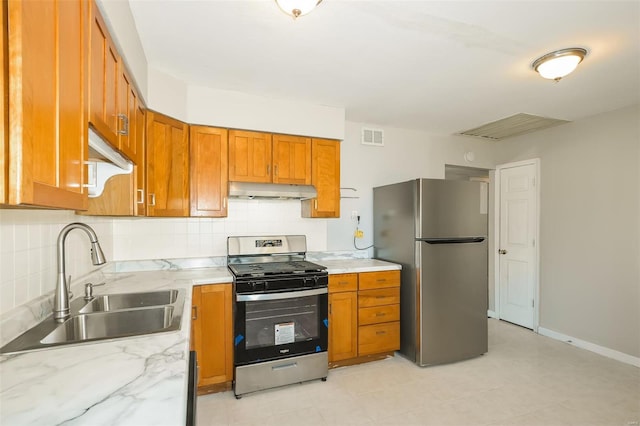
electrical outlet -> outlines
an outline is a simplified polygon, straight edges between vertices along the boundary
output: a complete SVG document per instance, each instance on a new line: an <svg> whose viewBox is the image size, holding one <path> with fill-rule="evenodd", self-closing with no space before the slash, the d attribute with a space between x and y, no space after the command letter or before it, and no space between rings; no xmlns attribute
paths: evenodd
<svg viewBox="0 0 640 426"><path fill-rule="evenodd" d="M353 210L351 213L351 219L356 220L358 216L358 212L357 210Z"/></svg>
<svg viewBox="0 0 640 426"><path fill-rule="evenodd" d="M364 232L363 231L358 229L354 232L354 236L357 238L363 238L364 234Z"/></svg>

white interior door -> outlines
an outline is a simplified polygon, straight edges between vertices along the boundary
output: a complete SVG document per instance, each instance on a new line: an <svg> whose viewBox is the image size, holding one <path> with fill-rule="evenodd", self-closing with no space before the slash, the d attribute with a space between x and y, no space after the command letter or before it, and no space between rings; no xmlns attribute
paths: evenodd
<svg viewBox="0 0 640 426"><path fill-rule="evenodd" d="M537 260L538 210L538 197L537 182L538 166L536 162L512 165L498 168L500 176L498 267L499 291L499 315L501 319L532 329L537 328L537 286L538 264Z"/></svg>

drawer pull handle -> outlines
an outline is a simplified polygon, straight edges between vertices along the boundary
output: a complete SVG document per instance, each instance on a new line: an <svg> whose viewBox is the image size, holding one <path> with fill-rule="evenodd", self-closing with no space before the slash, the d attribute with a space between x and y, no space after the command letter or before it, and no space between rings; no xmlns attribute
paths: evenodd
<svg viewBox="0 0 640 426"><path fill-rule="evenodd" d="M386 296L377 296L374 298L379 299L383 299L388 297Z"/></svg>
<svg viewBox="0 0 640 426"><path fill-rule="evenodd" d="M376 314L377 317L385 316L385 313L379 312L377 313Z"/></svg>
<svg viewBox="0 0 640 426"><path fill-rule="evenodd" d="M198 317L197 312L197 306L193 306L192 309L192 320L197 320Z"/></svg>
<svg viewBox="0 0 640 426"><path fill-rule="evenodd" d="M386 282L386 279L384 278L381 278L377 279L377 282Z"/></svg>
<svg viewBox="0 0 640 426"><path fill-rule="evenodd" d="M284 364L276 366L273 366L272 369L274 371L290 368L297 367L297 362L292 362L290 363Z"/></svg>
<svg viewBox="0 0 640 426"><path fill-rule="evenodd" d="M346 285L350 283L348 281L344 282L346 281L342 281L337 284L342 285Z"/></svg>
<svg viewBox="0 0 640 426"><path fill-rule="evenodd" d="M377 330L376 335L381 335L386 334L386 331L378 331Z"/></svg>

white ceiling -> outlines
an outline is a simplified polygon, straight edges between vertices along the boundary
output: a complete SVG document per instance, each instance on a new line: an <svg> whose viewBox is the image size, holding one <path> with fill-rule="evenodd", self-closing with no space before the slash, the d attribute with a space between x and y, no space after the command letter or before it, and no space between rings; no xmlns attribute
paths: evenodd
<svg viewBox="0 0 640 426"><path fill-rule="evenodd" d="M521 112L568 120L578 119L640 102L640 1L380 1L324 0L317 9L295 21L280 11L273 0L244 1L130 0L130 5L149 65L193 84L275 98L345 108L347 119L374 125L410 128L450 134ZM575 72L558 83L542 79L529 68L534 59L551 51L569 47L584 47L590 53Z"/></svg>

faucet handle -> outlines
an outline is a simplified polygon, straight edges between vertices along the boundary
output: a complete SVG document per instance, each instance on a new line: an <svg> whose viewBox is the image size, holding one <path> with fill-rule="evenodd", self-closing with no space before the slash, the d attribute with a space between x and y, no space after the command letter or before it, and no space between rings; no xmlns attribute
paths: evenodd
<svg viewBox="0 0 640 426"><path fill-rule="evenodd" d="M65 283L68 294L69 300L70 300L73 298L73 294L71 290L71 275L69 275L67 280L66 283Z"/></svg>
<svg viewBox="0 0 640 426"><path fill-rule="evenodd" d="M93 288L97 286L102 286L106 284L107 283L103 282L99 284L94 284L89 282L85 284L85 294L84 299L88 301L94 299L93 294Z"/></svg>

